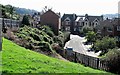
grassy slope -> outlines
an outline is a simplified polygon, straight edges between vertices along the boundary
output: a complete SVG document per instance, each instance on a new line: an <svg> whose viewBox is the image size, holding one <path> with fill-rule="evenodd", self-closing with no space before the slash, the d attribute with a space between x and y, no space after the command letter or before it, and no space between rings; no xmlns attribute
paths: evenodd
<svg viewBox="0 0 120 75"><path fill-rule="evenodd" d="M105 72L93 69L88 67L84 67L83 65L78 64L66 61L64 61L57 59L53 58L40 54L36 52L31 51L19 46L12 42L6 39L3 39L2 60L3 68L2 66L2 71L5 72L21 73L26 73L30 72L39 73L55 73L53 72L58 73L105 73Z"/></svg>

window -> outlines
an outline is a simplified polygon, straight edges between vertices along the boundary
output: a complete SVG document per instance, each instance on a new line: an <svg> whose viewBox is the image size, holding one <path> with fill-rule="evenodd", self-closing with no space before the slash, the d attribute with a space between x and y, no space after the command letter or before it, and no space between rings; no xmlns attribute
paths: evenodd
<svg viewBox="0 0 120 75"><path fill-rule="evenodd" d="M120 31L120 26L117 26L117 31Z"/></svg>
<svg viewBox="0 0 120 75"><path fill-rule="evenodd" d="M70 31L70 27L66 27L65 29L66 31Z"/></svg>
<svg viewBox="0 0 120 75"><path fill-rule="evenodd" d="M76 31L76 28L74 28L74 31Z"/></svg>
<svg viewBox="0 0 120 75"><path fill-rule="evenodd" d="M83 27L84 26L84 22L82 22Z"/></svg>
<svg viewBox="0 0 120 75"><path fill-rule="evenodd" d="M68 17L64 20L66 25L70 25L70 23L71 21L69 17Z"/></svg>
<svg viewBox="0 0 120 75"><path fill-rule="evenodd" d="M112 28L107 28L107 30L108 32L112 32Z"/></svg>
<svg viewBox="0 0 120 75"><path fill-rule="evenodd" d="M66 25L70 25L70 21L66 21L65 23Z"/></svg>
<svg viewBox="0 0 120 75"><path fill-rule="evenodd" d="M98 25L98 23L95 24Z"/></svg>

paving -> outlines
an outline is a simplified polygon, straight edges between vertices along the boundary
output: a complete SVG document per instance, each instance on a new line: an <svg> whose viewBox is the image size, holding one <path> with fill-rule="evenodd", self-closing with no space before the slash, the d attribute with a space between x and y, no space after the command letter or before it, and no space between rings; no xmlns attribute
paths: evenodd
<svg viewBox="0 0 120 75"><path fill-rule="evenodd" d="M95 57L99 57L97 56L101 53L100 52L96 53L92 51L87 51L90 49L91 45L84 45L84 42L88 41L84 38L86 37L81 37L77 35L72 35L71 33L70 37L70 41L68 41L65 45L64 49L69 48L73 48L73 51L87 55Z"/></svg>

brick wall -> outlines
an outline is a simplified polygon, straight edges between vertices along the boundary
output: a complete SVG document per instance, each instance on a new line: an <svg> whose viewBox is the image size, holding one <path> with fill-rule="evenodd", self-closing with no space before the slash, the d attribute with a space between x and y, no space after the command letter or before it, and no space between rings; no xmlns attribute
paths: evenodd
<svg viewBox="0 0 120 75"><path fill-rule="evenodd" d="M50 25L48 26L52 27L53 31L57 36L59 31L60 27L59 29L60 25L60 21L61 23L59 16L52 11L50 10L48 11L42 15L41 16L41 24L44 25Z"/></svg>

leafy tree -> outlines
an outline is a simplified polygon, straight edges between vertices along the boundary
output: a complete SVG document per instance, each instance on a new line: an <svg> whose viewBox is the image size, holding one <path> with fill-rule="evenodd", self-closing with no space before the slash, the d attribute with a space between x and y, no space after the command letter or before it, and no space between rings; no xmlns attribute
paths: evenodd
<svg viewBox="0 0 120 75"><path fill-rule="evenodd" d="M116 39L115 38L111 38L106 36L107 37L103 37L102 40L97 40L94 44L94 48L96 52L98 51L102 51L101 55L102 55L108 52L109 49L112 49L116 47Z"/></svg>
<svg viewBox="0 0 120 75"><path fill-rule="evenodd" d="M84 27L82 30L83 33L85 34L89 32L90 31L91 31L93 30L89 27Z"/></svg>
<svg viewBox="0 0 120 75"><path fill-rule="evenodd" d="M96 33L92 31L88 31L88 33L86 33L86 37L84 38L86 38L88 42L94 42L95 41Z"/></svg>
<svg viewBox="0 0 120 75"><path fill-rule="evenodd" d="M23 18L22 22L23 26L26 25L30 25L29 19L27 15L24 15Z"/></svg>
<svg viewBox="0 0 120 75"><path fill-rule="evenodd" d="M110 49L108 53L104 54L106 55L102 57L103 62L107 62L107 66L109 69L109 71L115 73L120 74L120 67L119 69L120 65L120 50L116 48L112 49Z"/></svg>

